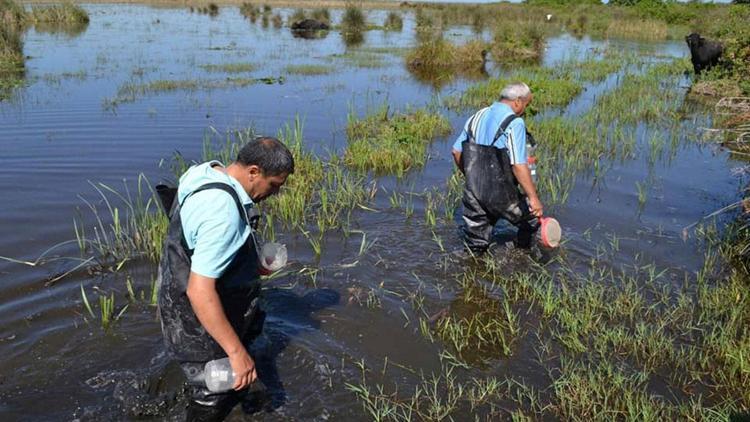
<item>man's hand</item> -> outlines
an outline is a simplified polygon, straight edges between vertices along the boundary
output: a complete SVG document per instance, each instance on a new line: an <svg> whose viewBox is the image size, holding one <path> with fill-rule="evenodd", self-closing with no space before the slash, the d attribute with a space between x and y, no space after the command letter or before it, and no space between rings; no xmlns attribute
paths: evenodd
<svg viewBox="0 0 750 422"><path fill-rule="evenodd" d="M528 198L530 213L536 217L541 217L543 214L543 206L537 195L536 188L527 164L517 164L512 166L512 170L516 179L523 189Z"/></svg>
<svg viewBox="0 0 750 422"><path fill-rule="evenodd" d="M247 387L257 379L257 373L255 367L255 363L244 348L243 348L235 353L229 355L230 364L235 375L233 389L238 391Z"/></svg>
<svg viewBox="0 0 750 422"><path fill-rule="evenodd" d="M543 206L541 202L537 196L532 197L534 198L529 198L529 206L531 214L535 216L536 217L542 217L543 215Z"/></svg>

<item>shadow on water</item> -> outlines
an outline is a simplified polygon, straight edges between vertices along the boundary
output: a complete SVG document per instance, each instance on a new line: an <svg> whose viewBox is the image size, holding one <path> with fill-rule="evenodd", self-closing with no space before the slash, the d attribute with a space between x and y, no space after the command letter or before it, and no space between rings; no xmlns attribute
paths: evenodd
<svg viewBox="0 0 750 422"><path fill-rule="evenodd" d="M266 393L241 403L243 413L271 412L287 403L287 396L277 363L279 355L292 343L293 339L307 331L318 330L321 322L312 315L316 312L339 303L341 295L334 290L323 288L309 291L302 296L286 289L270 288L261 293L262 307L267 314L262 334L246 346L255 361L259 378L266 387ZM86 381L87 385L96 389L114 385L112 396L117 400L110 406L104 406L85 410L80 416L80 420L96 420L104 414L125 414L132 418L153 418L173 420L183 420L187 397L183 375L177 364L171 361L165 353L161 353L152 360L150 367L139 372L131 371L103 371Z"/></svg>
<svg viewBox="0 0 750 422"><path fill-rule="evenodd" d="M263 292L262 297L262 307L267 314L263 334L250 345L249 349L256 362L259 377L266 386L268 399L265 410L269 411L277 408L285 404L287 395L281 379L276 361L278 356L291 342L293 338L308 330L318 330L320 326L320 321L313 317L314 313L328 307L336 305L340 302L340 294L334 290L324 288L312 290L301 296L287 289L272 288Z"/></svg>
<svg viewBox="0 0 750 422"><path fill-rule="evenodd" d="M355 47L361 45L364 41L364 31L350 30L352 31L346 31L342 32L342 38L347 48L348 47Z"/></svg>

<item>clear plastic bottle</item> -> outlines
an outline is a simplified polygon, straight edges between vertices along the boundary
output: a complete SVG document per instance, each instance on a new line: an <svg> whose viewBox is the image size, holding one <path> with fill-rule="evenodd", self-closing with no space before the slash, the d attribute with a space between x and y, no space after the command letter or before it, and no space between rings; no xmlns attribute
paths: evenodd
<svg viewBox="0 0 750 422"><path fill-rule="evenodd" d="M235 380L235 375L228 357L220 359L214 360L207 362L204 368L204 378L207 388L212 392L226 392L233 388ZM254 382L247 387L249 392L262 392L267 388L258 377Z"/></svg>
<svg viewBox="0 0 750 422"><path fill-rule="evenodd" d="M209 390L213 392L222 392L231 390L234 384L235 379L235 375L231 367L228 356L226 358L214 360L207 362L204 368L204 376L206 385Z"/></svg>

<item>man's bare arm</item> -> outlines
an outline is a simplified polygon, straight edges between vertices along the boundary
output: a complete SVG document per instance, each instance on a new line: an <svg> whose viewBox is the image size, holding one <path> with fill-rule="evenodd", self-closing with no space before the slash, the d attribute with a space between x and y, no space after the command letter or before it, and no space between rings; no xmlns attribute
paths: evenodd
<svg viewBox="0 0 750 422"><path fill-rule="evenodd" d="M521 186L529 199L529 206L532 214L537 217L541 217L543 214L543 206L538 197L537 193L531 174L530 170L526 164L516 164L512 166L512 170L518 182Z"/></svg>
<svg viewBox="0 0 750 422"><path fill-rule="evenodd" d="M454 160L455 165L457 166L462 173L464 173L464 170L461 164L461 158L462 152L454 149L453 148L452 153Z"/></svg>
<svg viewBox="0 0 750 422"><path fill-rule="evenodd" d="M239 390L246 387L255 380L257 376L254 362L247 352L239 337L227 319L220 299L215 287L216 280L191 272L189 278L186 292L192 307L199 321L209 334L222 348L229 358L232 367L236 375L234 389Z"/></svg>

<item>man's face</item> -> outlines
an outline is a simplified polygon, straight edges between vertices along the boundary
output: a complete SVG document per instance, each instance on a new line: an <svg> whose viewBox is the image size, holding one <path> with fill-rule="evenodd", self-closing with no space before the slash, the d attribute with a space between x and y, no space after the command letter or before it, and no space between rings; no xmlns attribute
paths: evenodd
<svg viewBox="0 0 750 422"><path fill-rule="evenodd" d="M279 192L280 188L286 181L288 174L275 175L275 176L266 175L256 166L250 166L248 172L250 181L248 194L255 203L257 203Z"/></svg>
<svg viewBox="0 0 750 422"><path fill-rule="evenodd" d="M523 98L519 98L513 101L513 105L512 108L515 114L519 116L523 116L526 109L531 102L533 98L532 93L527 97Z"/></svg>

